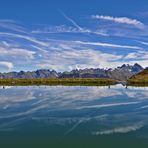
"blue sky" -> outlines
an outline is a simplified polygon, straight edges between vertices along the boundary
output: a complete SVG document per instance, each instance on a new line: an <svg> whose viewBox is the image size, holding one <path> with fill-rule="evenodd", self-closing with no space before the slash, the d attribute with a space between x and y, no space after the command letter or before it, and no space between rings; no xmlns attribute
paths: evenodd
<svg viewBox="0 0 148 148"><path fill-rule="evenodd" d="M61 71L69 70L79 68L96 68L98 67L103 68L116 67L124 64L131 64L138 63L145 67L148 67L148 39L147 41L148 33L148 1L144 0L86 0L77 0L73 1L69 0L26 0L0 0L0 71L6 71L33 70L45 68Z"/></svg>

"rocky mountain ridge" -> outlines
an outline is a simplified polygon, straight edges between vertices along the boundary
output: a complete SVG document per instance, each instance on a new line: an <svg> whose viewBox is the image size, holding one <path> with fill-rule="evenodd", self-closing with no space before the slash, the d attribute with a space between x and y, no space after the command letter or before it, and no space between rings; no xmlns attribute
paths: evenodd
<svg viewBox="0 0 148 148"><path fill-rule="evenodd" d="M126 80L132 76L144 70L144 68L140 65L136 63L137 64L132 65L124 64L120 67L114 68L116 69L110 69L112 68L107 69L95 68L97 69L92 68L80 69L75 69L71 71L59 72L54 71L56 70L42 69L38 70L30 72L31 71L25 72L24 71L16 72L0 73L0 77L1 79L8 78L31 78L29 79L36 78L109 78L119 80Z"/></svg>

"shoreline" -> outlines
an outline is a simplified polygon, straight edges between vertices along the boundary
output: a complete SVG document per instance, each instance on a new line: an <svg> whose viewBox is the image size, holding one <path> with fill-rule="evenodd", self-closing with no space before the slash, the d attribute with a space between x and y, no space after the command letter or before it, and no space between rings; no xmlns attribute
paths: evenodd
<svg viewBox="0 0 148 148"><path fill-rule="evenodd" d="M138 86L136 87L140 86L143 87L141 86L145 87L143 86L148 86L148 82L138 81L130 81L132 82L127 82L127 86Z"/></svg>
<svg viewBox="0 0 148 148"><path fill-rule="evenodd" d="M0 86L27 86L31 85L29 86L38 85L45 85L54 86L58 85L69 86L104 86L113 85L118 83L117 80L110 79L106 78L59 78L61 79L55 78L40 78L36 79L0 79Z"/></svg>
<svg viewBox="0 0 148 148"><path fill-rule="evenodd" d="M44 85L49 86L59 86L57 85L64 86L108 86L112 85L121 84L124 86L138 86L136 87L144 86L142 87L146 86L146 87L148 86L148 82L138 81L128 81L130 80L124 81L120 81L112 79L104 78L43 78L27 79L21 78L19 79L16 78L12 79L0 79L0 86L40 86Z"/></svg>
<svg viewBox="0 0 148 148"><path fill-rule="evenodd" d="M131 79L127 80L127 85L134 86L148 86L148 79Z"/></svg>

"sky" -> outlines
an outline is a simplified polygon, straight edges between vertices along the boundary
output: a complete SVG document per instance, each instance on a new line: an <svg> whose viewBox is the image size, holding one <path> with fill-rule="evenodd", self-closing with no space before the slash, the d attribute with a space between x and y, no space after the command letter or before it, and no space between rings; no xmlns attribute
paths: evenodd
<svg viewBox="0 0 148 148"><path fill-rule="evenodd" d="M148 33L148 1L144 0L70 0L0 0L0 72L17 71L31 71L39 69L48 69L60 71L69 71L73 69L88 68L114 68L123 64L130 64L139 63L144 67L148 67L148 39L147 41Z"/></svg>

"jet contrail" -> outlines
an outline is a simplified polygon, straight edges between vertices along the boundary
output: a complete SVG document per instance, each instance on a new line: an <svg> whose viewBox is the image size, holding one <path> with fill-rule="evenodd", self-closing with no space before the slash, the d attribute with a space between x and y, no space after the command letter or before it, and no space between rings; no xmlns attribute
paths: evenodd
<svg viewBox="0 0 148 148"><path fill-rule="evenodd" d="M61 13L59 14L63 14L61 15L67 20L73 24L73 26L74 26L80 31L83 33L84 33L91 38L94 39L94 37L90 34L95 34L99 35L99 34L103 36L108 36L108 35L103 33L99 33L93 32L87 29L82 28L81 26L77 24L74 20L66 15L62 10L57 10Z"/></svg>
<svg viewBox="0 0 148 148"><path fill-rule="evenodd" d="M66 15L63 11L59 10L59 11L65 18L66 19L69 21L77 28L81 31L84 31L84 29L78 25L75 21Z"/></svg>

